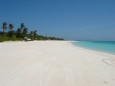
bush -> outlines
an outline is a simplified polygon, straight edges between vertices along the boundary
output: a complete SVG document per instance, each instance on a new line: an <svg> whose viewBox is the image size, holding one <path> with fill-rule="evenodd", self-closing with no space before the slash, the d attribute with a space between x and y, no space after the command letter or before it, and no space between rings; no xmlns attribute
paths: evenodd
<svg viewBox="0 0 115 86"><path fill-rule="evenodd" d="M3 37L0 37L0 42L4 42L4 41Z"/></svg>

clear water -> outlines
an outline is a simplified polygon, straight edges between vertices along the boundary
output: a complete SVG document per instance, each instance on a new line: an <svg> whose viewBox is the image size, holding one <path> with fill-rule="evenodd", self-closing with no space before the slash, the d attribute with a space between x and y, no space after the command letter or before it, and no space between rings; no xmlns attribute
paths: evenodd
<svg viewBox="0 0 115 86"><path fill-rule="evenodd" d="M111 41L80 41L78 42L72 42L73 45L74 43L74 45L82 47L93 50L100 51L108 53L113 54L115 55L115 42Z"/></svg>

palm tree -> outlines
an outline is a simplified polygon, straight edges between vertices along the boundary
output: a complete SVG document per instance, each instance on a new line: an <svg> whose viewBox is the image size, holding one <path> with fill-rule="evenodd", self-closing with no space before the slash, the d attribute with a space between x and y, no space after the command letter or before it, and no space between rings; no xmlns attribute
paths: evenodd
<svg viewBox="0 0 115 86"><path fill-rule="evenodd" d="M28 32L28 28L24 28L23 30L23 34L26 35Z"/></svg>
<svg viewBox="0 0 115 86"><path fill-rule="evenodd" d="M20 28L23 29L24 29L25 26L24 23L21 23L21 24Z"/></svg>
<svg viewBox="0 0 115 86"><path fill-rule="evenodd" d="M9 24L9 28L11 31L14 27L14 25L13 24Z"/></svg>
<svg viewBox="0 0 115 86"><path fill-rule="evenodd" d="M4 35L4 33L7 28L7 23L5 22L4 21L2 25L3 33Z"/></svg>
<svg viewBox="0 0 115 86"><path fill-rule="evenodd" d="M25 27L24 23L21 23L20 26L21 32L22 34Z"/></svg>
<svg viewBox="0 0 115 86"><path fill-rule="evenodd" d="M17 30L17 33L21 33L21 29L19 27Z"/></svg>
<svg viewBox="0 0 115 86"><path fill-rule="evenodd" d="M35 39L37 35L37 30L35 30L34 32L33 30L34 38Z"/></svg>
<svg viewBox="0 0 115 86"><path fill-rule="evenodd" d="M9 35L11 38L14 34L14 31L12 30L14 27L14 25L13 24L9 24L8 28L9 28L8 36Z"/></svg>
<svg viewBox="0 0 115 86"><path fill-rule="evenodd" d="M21 29L19 27L16 32L17 32L17 37L21 37Z"/></svg>

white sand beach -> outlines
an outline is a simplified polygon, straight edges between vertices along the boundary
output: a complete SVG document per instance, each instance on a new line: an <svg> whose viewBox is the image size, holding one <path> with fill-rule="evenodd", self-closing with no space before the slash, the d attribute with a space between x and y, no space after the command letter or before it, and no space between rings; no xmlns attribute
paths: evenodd
<svg viewBox="0 0 115 86"><path fill-rule="evenodd" d="M8 42L0 43L0 86L115 86L115 56L88 50L86 49L80 48L73 45L70 42L66 41L34 41L30 42Z"/></svg>

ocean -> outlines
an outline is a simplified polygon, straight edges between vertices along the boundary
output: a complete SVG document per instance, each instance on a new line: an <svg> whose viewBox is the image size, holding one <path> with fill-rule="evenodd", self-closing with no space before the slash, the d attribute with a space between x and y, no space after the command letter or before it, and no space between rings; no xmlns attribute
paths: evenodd
<svg viewBox="0 0 115 86"><path fill-rule="evenodd" d="M115 56L115 41L80 41L76 42L72 42L72 44L73 44L77 46L78 46L89 49L103 52L111 54L114 54Z"/></svg>

